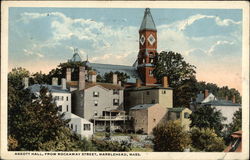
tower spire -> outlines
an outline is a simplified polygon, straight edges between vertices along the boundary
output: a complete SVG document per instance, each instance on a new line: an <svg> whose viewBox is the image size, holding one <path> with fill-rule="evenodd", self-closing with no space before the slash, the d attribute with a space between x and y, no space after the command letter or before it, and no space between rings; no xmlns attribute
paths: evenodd
<svg viewBox="0 0 250 160"><path fill-rule="evenodd" d="M140 27L140 31L145 30L151 30L155 31L157 30L152 16L149 8L146 8L145 10L143 19Z"/></svg>

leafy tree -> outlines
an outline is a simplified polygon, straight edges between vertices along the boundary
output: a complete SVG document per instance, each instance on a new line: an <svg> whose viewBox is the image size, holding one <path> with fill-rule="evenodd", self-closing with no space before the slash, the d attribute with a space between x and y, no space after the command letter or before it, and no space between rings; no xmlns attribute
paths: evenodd
<svg viewBox="0 0 250 160"><path fill-rule="evenodd" d="M226 144L230 144L229 143L231 139L231 135L232 133L237 131L242 130L242 109L240 108L239 110L235 112L233 117L233 121L228 125L223 133L224 140L226 141Z"/></svg>
<svg viewBox="0 0 250 160"><path fill-rule="evenodd" d="M32 73L32 78L30 78L30 84L50 84L51 82L50 78L48 77L50 76L43 73L40 71L41 72L37 72L33 74Z"/></svg>
<svg viewBox="0 0 250 160"><path fill-rule="evenodd" d="M191 122L190 127L197 127L201 129L202 128L207 128L214 129L216 134L220 136L223 134L221 132L224 126L222 123L226 118L222 116L221 112L217 110L216 109L209 106L203 106L205 107L201 107L195 111L190 115L190 118Z"/></svg>
<svg viewBox="0 0 250 160"><path fill-rule="evenodd" d="M169 79L169 83L170 87L174 87L174 88L182 83L182 81L195 77L195 69L196 67L186 62L181 54L170 51L169 52L163 51L158 55L157 59L158 59L155 64L155 69L153 72L155 77L157 78L158 82L162 82L161 81L164 76L167 76Z"/></svg>
<svg viewBox="0 0 250 160"><path fill-rule="evenodd" d="M193 127L191 131L192 147L193 147L195 151L199 151L214 152L216 151L219 152L223 151L225 147L224 143L223 138L218 136L213 129L207 128L203 128L201 129Z"/></svg>
<svg viewBox="0 0 250 160"><path fill-rule="evenodd" d="M168 122L157 125L153 130L154 140L153 138L154 147L154 151L176 151L174 152L180 151L184 151L185 148L188 148L191 143L191 141L189 135L184 130L183 132L183 128L181 125L179 121L168 121Z"/></svg>
<svg viewBox="0 0 250 160"><path fill-rule="evenodd" d="M63 150L61 151L78 150L92 150L92 143L84 139L80 139L79 135L72 134L70 129L66 126L69 120L63 120L63 115L59 113L57 108L52 98L52 95L48 93L46 88L42 88L40 92L40 96L36 99L31 93L30 95L29 89L23 89L22 78L26 77L30 74L28 71L22 68L14 69L8 75L8 144L9 150L37 150L56 151Z"/></svg>
<svg viewBox="0 0 250 160"><path fill-rule="evenodd" d="M174 107L189 107L190 100L195 97L196 93L197 92L194 84L196 83L195 74L196 73L195 69L196 67L186 62L181 54L170 51L168 52L163 51L157 56L157 60L155 64L155 68L153 72L154 76L156 77L158 82L161 83L163 76L167 76L169 80L169 86L173 88L174 88L174 92L173 96L174 102Z"/></svg>
<svg viewBox="0 0 250 160"><path fill-rule="evenodd" d="M112 83L113 79L113 74L117 74L118 81L121 81L122 84L126 83L127 79L131 77L126 74L127 73L116 71L117 72L112 72L112 71L108 73L105 73L103 77L102 78L99 74L99 77L97 77L99 81L107 83Z"/></svg>

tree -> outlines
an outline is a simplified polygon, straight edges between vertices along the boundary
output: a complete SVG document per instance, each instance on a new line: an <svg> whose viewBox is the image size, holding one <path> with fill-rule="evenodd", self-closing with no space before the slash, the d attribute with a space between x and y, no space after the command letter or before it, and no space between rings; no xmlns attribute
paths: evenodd
<svg viewBox="0 0 250 160"><path fill-rule="evenodd" d="M68 120L63 120L63 114L59 113L55 103L52 98L52 95L47 92L49 91L45 88L41 88L40 95L37 99L36 97L30 93L29 89L23 89L22 78L26 77L30 74L28 71L22 68L14 69L8 75L8 144L9 150L30 150L57 151L92 150L91 143L85 139L81 139L78 135L71 133L71 130L67 126Z"/></svg>
<svg viewBox="0 0 250 160"><path fill-rule="evenodd" d="M181 54L170 51L168 52L163 51L157 56L157 60L155 64L155 68L153 72L154 75L157 79L158 83L161 83L163 76L167 76L169 80L169 86L173 88L174 90L173 98L174 100L174 107L189 107L190 100L196 96L196 92L197 92L194 84L196 83L195 74L195 66L190 64L186 62Z"/></svg>
<svg viewBox="0 0 250 160"><path fill-rule="evenodd" d="M219 152L223 151L225 147L224 143L223 138L218 136L213 129L207 128L203 128L201 129L193 127L191 131L192 147L193 147L195 151L199 151L214 152L216 151Z"/></svg>
<svg viewBox="0 0 250 160"><path fill-rule="evenodd" d="M157 59L158 59L155 64L155 68L153 72L154 76L157 78L158 82L162 82L161 81L164 76L167 76L169 79L169 83L170 87L175 87L181 84L183 80L185 80L195 77L195 66L190 64L186 62L181 54L170 51L168 52L163 51L158 55Z"/></svg>
<svg viewBox="0 0 250 160"><path fill-rule="evenodd" d="M103 77L101 79L101 76L99 75L97 80L101 81L100 80L102 81L100 82L110 83L114 83L112 82L113 80L113 74L117 74L117 78L119 82L120 80L122 84L126 83L128 78L129 78L131 77L126 74L127 73L116 71L117 72L112 72L112 71L108 73L105 73Z"/></svg>
<svg viewBox="0 0 250 160"><path fill-rule="evenodd" d="M232 122L228 125L223 133L224 140L226 141L226 145L227 144L229 143L231 139L231 135L232 133L237 131L242 130L242 109L240 108L239 110L235 112L233 118Z"/></svg>
<svg viewBox="0 0 250 160"><path fill-rule="evenodd" d="M203 106L198 109L191 114L190 117L191 122L190 127L197 127L201 129L202 128L207 128L214 129L216 134L220 136L223 134L221 132L224 126L222 123L226 118L222 116L221 112L217 110L216 109L209 106Z"/></svg>
<svg viewBox="0 0 250 160"><path fill-rule="evenodd" d="M168 122L157 125L153 130L154 140L153 138L154 147L154 151L176 151L174 152L180 151L184 151L185 148L188 148L191 143L191 141L188 133L185 132L179 121L168 121Z"/></svg>

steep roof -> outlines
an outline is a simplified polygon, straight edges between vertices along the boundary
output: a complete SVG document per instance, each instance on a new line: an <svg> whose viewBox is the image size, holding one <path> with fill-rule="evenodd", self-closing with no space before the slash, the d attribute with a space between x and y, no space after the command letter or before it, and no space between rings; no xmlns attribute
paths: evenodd
<svg viewBox="0 0 250 160"><path fill-rule="evenodd" d="M61 86L57 85L57 86L45 84L35 84L30 86L29 85L28 90L29 88L32 93L40 92L40 90L43 86L44 87L48 88L49 91L53 93L53 92L56 93L68 93L70 92L66 89L62 89Z"/></svg>
<svg viewBox="0 0 250 160"><path fill-rule="evenodd" d="M157 30L152 16L149 8L146 8L145 10L143 19L140 27L140 31L148 29L146 30L152 30L156 31Z"/></svg>
<svg viewBox="0 0 250 160"><path fill-rule="evenodd" d="M99 86L103 87L107 89L112 89L110 90L115 89L120 89L120 90L124 89L122 86L113 84L111 83L92 83L86 82L85 85L85 89L87 89L95 86ZM78 81L70 81L72 82L67 82L67 86L68 85L72 87L78 87Z"/></svg>
<svg viewBox="0 0 250 160"><path fill-rule="evenodd" d="M106 73L112 72L116 72L116 71L125 73L130 77L127 79L127 83L136 83L136 79L140 79L136 68L132 66L118 65L106 64L94 63L86 62L86 66L90 67L97 72L97 74L101 75L102 76Z"/></svg>
<svg viewBox="0 0 250 160"><path fill-rule="evenodd" d="M137 105L129 109L132 110L139 110L148 109L148 108L153 106L157 104L139 104L141 105Z"/></svg>
<svg viewBox="0 0 250 160"><path fill-rule="evenodd" d="M72 62L81 62L82 60L78 53L74 53L73 57L69 60Z"/></svg>

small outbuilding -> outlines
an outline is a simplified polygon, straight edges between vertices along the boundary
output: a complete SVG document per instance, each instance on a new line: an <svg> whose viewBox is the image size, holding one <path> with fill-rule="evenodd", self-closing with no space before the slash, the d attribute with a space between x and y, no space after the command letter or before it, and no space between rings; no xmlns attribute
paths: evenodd
<svg viewBox="0 0 250 160"><path fill-rule="evenodd" d="M131 108L129 112L129 114L132 118L133 122L133 127L135 131L136 132L140 132L148 134L152 134L153 128L158 124L161 122L162 122L166 121L167 111L167 109L158 104L140 104L142 105L137 105Z"/></svg>

